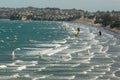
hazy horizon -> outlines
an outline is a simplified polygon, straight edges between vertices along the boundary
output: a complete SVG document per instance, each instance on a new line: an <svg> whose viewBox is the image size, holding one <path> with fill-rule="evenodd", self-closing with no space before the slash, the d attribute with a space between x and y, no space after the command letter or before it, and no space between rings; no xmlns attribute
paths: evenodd
<svg viewBox="0 0 120 80"><path fill-rule="evenodd" d="M90 1L86 0L0 0L0 7L5 7L14 8L29 7L29 6L39 8L44 8L48 7L53 8L68 9L74 9L72 8L79 9L80 9L88 11L99 11L97 10L102 11L110 11L114 10L116 11L120 11L120 0L88 0Z"/></svg>

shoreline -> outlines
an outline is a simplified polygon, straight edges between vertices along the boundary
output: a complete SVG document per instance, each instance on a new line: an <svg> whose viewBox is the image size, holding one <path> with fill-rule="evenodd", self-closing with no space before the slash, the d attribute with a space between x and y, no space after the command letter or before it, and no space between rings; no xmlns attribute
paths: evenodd
<svg viewBox="0 0 120 80"><path fill-rule="evenodd" d="M105 29L109 30L116 33L120 34L120 30L116 28L105 27Z"/></svg>
<svg viewBox="0 0 120 80"><path fill-rule="evenodd" d="M110 26L102 27L102 25L100 24L95 24L92 22L84 21L80 20L76 20L73 22L83 22L89 25L96 27L101 27L105 29L109 30L116 33L120 34L120 29L114 28L110 28Z"/></svg>

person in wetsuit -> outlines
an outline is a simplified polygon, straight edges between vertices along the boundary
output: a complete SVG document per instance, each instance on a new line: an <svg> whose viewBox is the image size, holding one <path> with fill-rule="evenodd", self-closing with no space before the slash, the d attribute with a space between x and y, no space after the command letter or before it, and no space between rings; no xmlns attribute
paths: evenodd
<svg viewBox="0 0 120 80"><path fill-rule="evenodd" d="M100 37L102 34L100 30L99 33Z"/></svg>
<svg viewBox="0 0 120 80"><path fill-rule="evenodd" d="M78 26L77 31L80 32L80 28Z"/></svg>
<svg viewBox="0 0 120 80"><path fill-rule="evenodd" d="M77 37L80 31L80 30L79 26L75 32L74 30L74 34L76 38Z"/></svg>

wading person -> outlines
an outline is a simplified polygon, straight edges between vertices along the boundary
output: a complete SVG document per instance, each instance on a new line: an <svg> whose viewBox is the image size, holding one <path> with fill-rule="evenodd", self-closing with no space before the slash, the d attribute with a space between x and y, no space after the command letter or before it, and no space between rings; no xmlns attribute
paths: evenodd
<svg viewBox="0 0 120 80"><path fill-rule="evenodd" d="M100 30L99 33L100 37L102 34Z"/></svg>
<svg viewBox="0 0 120 80"><path fill-rule="evenodd" d="M78 26L77 31L80 32L80 28Z"/></svg>

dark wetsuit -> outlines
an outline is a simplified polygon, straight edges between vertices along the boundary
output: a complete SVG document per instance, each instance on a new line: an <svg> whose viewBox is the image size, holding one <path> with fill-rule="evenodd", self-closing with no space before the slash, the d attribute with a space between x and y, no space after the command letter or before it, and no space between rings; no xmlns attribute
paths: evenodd
<svg viewBox="0 0 120 80"><path fill-rule="evenodd" d="M80 28L77 28L77 31L80 32Z"/></svg>
<svg viewBox="0 0 120 80"><path fill-rule="evenodd" d="M99 33L100 37L102 34L100 30Z"/></svg>

